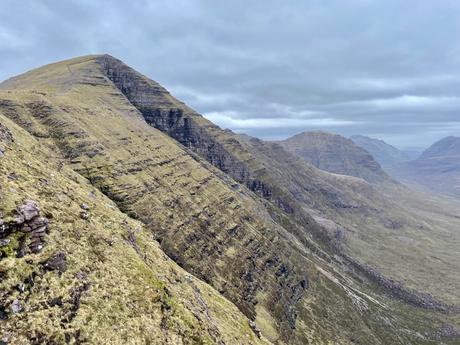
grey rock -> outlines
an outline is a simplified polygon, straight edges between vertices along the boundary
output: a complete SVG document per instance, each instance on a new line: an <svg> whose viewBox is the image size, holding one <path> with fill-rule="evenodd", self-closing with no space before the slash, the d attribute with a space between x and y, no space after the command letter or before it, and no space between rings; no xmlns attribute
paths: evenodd
<svg viewBox="0 0 460 345"><path fill-rule="evenodd" d="M22 214L20 214L16 216L15 219L16 224L23 224L25 221L24 215Z"/></svg>
<svg viewBox="0 0 460 345"><path fill-rule="evenodd" d="M401 221L392 219L388 219L384 220L384 225L386 228L395 230L400 229L403 227L403 223Z"/></svg>
<svg viewBox="0 0 460 345"><path fill-rule="evenodd" d="M17 285L17 289L21 292L24 292L26 287L24 283L20 283Z"/></svg>
<svg viewBox="0 0 460 345"><path fill-rule="evenodd" d="M0 242L0 247L2 247L7 246L10 242L10 240L8 239L1 239Z"/></svg>
<svg viewBox="0 0 460 345"><path fill-rule="evenodd" d="M90 208L87 204L83 203L80 205L81 209L88 211Z"/></svg>
<svg viewBox="0 0 460 345"><path fill-rule="evenodd" d="M14 141L13 137L9 129L3 125L1 123L0 125L0 142L5 143L3 144L9 145Z"/></svg>
<svg viewBox="0 0 460 345"><path fill-rule="evenodd" d="M14 314L18 313L22 311L22 307L18 299L15 299L11 305L11 309Z"/></svg>
<svg viewBox="0 0 460 345"><path fill-rule="evenodd" d="M40 217L40 209L35 201L31 200L26 200L24 204L17 209L18 214L15 219L15 226L14 224L15 231L19 231L25 233L30 233L31 240L27 245L32 253L36 253L40 252L44 245L44 239L45 235L48 231L48 226L49 222L46 218ZM20 248L20 255L17 257L23 257L26 253L26 248Z"/></svg>
<svg viewBox="0 0 460 345"><path fill-rule="evenodd" d="M54 255L47 260L44 265L44 268L51 271L57 270L61 273L65 272L67 269L66 255L63 251L59 251Z"/></svg>
<svg viewBox="0 0 460 345"><path fill-rule="evenodd" d="M251 320L250 322L249 320L249 325L250 327L259 339L260 337L261 339L261 332L260 330L257 326L255 322Z"/></svg>
<svg viewBox="0 0 460 345"><path fill-rule="evenodd" d="M35 202L31 200L26 200L25 204L21 206L20 205L19 211L22 216L23 216L25 221L29 221L36 217L38 217L40 213L40 210Z"/></svg>
<svg viewBox="0 0 460 345"><path fill-rule="evenodd" d="M80 218L86 220L90 219L89 218L89 212L85 211L81 211L80 214Z"/></svg>
<svg viewBox="0 0 460 345"><path fill-rule="evenodd" d="M63 304L62 298L60 297L54 297L56 298L52 298L48 303L50 307L59 306L60 308Z"/></svg>
<svg viewBox="0 0 460 345"><path fill-rule="evenodd" d="M17 180L18 178L18 176L16 172L13 172L8 175L8 180L13 181Z"/></svg>

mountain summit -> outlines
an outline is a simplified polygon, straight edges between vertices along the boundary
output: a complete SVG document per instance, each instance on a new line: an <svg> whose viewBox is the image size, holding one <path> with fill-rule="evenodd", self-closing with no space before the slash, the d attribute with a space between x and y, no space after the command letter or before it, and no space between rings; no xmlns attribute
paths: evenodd
<svg viewBox="0 0 460 345"><path fill-rule="evenodd" d="M442 139L436 142L423 152L419 159L421 160L436 159L443 159L441 160L457 158L460 156L460 137L450 136Z"/></svg>
<svg viewBox="0 0 460 345"><path fill-rule="evenodd" d="M371 155L367 151L356 145L350 140L339 135L320 131L314 132L303 132L280 142L285 149L303 158L318 168L327 171L340 174L360 177L370 182L381 182L388 177Z"/></svg>

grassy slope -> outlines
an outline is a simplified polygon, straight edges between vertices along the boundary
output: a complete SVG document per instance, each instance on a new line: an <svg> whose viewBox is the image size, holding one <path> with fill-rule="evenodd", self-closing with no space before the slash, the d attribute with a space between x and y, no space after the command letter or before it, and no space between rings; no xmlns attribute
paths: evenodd
<svg viewBox="0 0 460 345"><path fill-rule="evenodd" d="M90 179L94 185L118 202L122 210L141 219L161 242L164 249L189 270L207 278L210 283L232 299L247 315L252 313L251 306L241 299L255 293L257 322L264 334L275 340L289 328L279 323L286 316L279 299L287 296L274 294L273 287L277 284L297 284L304 273L308 276L310 285L307 293L296 305L299 315L296 329L285 335L300 343L312 342L327 344L329 340L339 344L397 343L417 341L424 344L423 337L414 335L413 330L425 333L439 328L442 317L423 313L391 300L384 301L393 311L381 307L369 297L364 298L367 307L362 309L356 306L362 287L359 283L334 273L334 267L315 257L280 227L274 224L254 195L198 158L194 159L171 139L146 125L139 114L117 90L98 76L97 67L89 57L49 66L4 84L4 88L25 87L31 90L4 91L1 96L5 101L1 110L41 140L42 144L59 150L53 153L69 162L71 167ZM289 268L287 277L276 278L280 264L268 270L263 263L274 257ZM209 125L211 131L229 145L237 145L231 136ZM254 160L250 149L241 152L240 158L255 166L263 167L263 162ZM391 316L391 322L382 329L381 319ZM247 270L252 271L250 278L255 284L243 285L248 278ZM332 182L337 176L327 175L326 180ZM322 194L321 189L311 195L318 196ZM232 234L234 229L239 229L239 235ZM406 315L414 316L411 321Z"/></svg>
<svg viewBox="0 0 460 345"><path fill-rule="evenodd" d="M221 341L227 344L254 344L261 343L250 328L246 317L232 304L211 287L187 273L165 255L141 222L132 220L118 210L117 206L79 175L61 164L59 159L31 136L1 115L0 123L10 129L15 141L12 145L1 144L6 153L0 159L0 176L1 180L0 209L6 221L14 216L14 209L28 199L33 199L38 203L44 215L51 219L50 230L44 251L18 258L13 255L0 260L0 273L4 275L0 283L0 304L9 309L13 300L18 299L23 310L16 314L10 313L9 318L0 322L0 336L12 344L47 343L64 343L66 336L73 341L112 344L209 344ZM67 254L67 271L61 275L55 271L44 271L42 263L60 249ZM27 285L24 293L18 292L17 285L35 273L34 286ZM90 219L85 221L79 217L82 202L90 206ZM79 306L75 302L76 292L84 286ZM54 298L62 299L62 306L49 305ZM7 178L14 172L16 179Z"/></svg>

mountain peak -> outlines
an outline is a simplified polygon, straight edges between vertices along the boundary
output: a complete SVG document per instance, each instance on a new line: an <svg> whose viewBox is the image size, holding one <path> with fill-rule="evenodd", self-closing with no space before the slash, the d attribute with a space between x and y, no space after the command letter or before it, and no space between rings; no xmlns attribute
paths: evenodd
<svg viewBox="0 0 460 345"><path fill-rule="evenodd" d="M341 136L337 134L321 130L313 130L309 131L304 131L300 133L293 135L291 138L285 139L288 140L295 137L304 137L319 136L332 138L335 137L339 137Z"/></svg>
<svg viewBox="0 0 460 345"><path fill-rule="evenodd" d="M433 144L427 149L423 152L419 159L421 160L438 157L451 156L460 156L460 137L452 136L447 137L443 138Z"/></svg>
<svg viewBox="0 0 460 345"><path fill-rule="evenodd" d="M388 179L388 177L371 155L368 152L354 144L352 140L348 139L337 134L321 131L306 131L280 142L285 149L303 158L318 168L329 172L363 178L369 182L379 182Z"/></svg>

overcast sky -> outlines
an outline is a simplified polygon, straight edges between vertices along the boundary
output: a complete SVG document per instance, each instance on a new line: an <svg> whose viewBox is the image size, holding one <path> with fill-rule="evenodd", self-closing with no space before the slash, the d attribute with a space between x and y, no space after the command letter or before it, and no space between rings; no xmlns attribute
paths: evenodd
<svg viewBox="0 0 460 345"><path fill-rule="evenodd" d="M43 64L76 56L97 53L110 53L165 86L176 96L221 126L262 138L273 139L283 138L302 131L321 129L346 135L361 134L381 138L399 147L427 146L437 139L449 135L460 135L460 1L456 0L266 0L126 1L0 0L0 80Z"/></svg>

